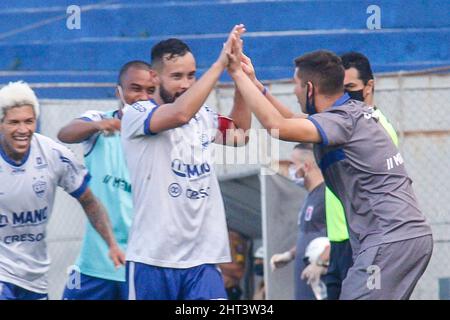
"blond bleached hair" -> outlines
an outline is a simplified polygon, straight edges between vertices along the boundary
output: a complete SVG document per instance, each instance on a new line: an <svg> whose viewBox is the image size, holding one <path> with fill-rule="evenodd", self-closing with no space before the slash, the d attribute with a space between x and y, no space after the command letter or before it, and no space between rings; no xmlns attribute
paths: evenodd
<svg viewBox="0 0 450 320"><path fill-rule="evenodd" d="M15 82L11 82L5 86L0 89L0 121L3 121L7 111L12 108L21 106L28 105L32 106L35 114L36 120L39 115L39 103L37 98L34 92L26 82L20 81Z"/></svg>

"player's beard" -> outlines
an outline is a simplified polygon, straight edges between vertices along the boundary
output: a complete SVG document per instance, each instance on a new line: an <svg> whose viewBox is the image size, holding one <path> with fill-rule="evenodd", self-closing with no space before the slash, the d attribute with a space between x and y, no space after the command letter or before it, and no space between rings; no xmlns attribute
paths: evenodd
<svg viewBox="0 0 450 320"><path fill-rule="evenodd" d="M166 104L173 103L178 97L182 95L185 91L181 92L178 92L173 95L171 94L165 89L163 84L161 83L159 87L159 94L162 101Z"/></svg>

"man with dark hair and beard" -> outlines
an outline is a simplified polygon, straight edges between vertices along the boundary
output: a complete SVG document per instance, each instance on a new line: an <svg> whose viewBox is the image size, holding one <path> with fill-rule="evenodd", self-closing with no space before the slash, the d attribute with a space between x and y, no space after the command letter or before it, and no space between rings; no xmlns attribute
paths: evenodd
<svg viewBox="0 0 450 320"><path fill-rule="evenodd" d="M233 28L216 62L196 81L196 65L194 57L187 45L179 39L168 39L157 44L152 51L152 67L156 72L155 83L157 88L153 99L126 106L122 122L122 142L133 188L134 218L130 232L127 253L127 269L129 285L129 298L141 300L176 300L223 299L227 298L222 277L217 264L231 262L229 243L223 202L212 162L213 152L212 142L237 146L247 143L246 132L251 126L251 113L244 104L239 91L235 95L234 105L229 118L220 116L204 103L223 71L228 65L233 43L240 40L240 36L245 30L242 24Z"/></svg>

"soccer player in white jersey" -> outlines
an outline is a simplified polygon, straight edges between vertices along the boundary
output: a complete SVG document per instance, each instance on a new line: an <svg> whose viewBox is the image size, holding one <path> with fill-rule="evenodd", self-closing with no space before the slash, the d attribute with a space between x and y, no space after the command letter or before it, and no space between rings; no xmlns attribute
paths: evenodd
<svg viewBox="0 0 450 320"><path fill-rule="evenodd" d="M114 265L118 266L124 263L124 257L115 240L105 210L101 204L93 195L87 184L89 180L89 175L85 168L66 147L42 135L35 133L39 107L38 101L34 93L28 85L22 82L14 82L0 89L0 256L0 299L23 299L28 300L47 299L47 274L50 262L46 244L46 226L51 216L57 185L79 201L91 223L108 245L110 256Z"/></svg>
<svg viewBox="0 0 450 320"><path fill-rule="evenodd" d="M251 125L250 112L243 103L239 92L235 94L235 103L227 122L204 103L207 97L227 65L232 43L240 40L244 27L240 24L233 29L218 59L199 80L195 80L196 68L195 60L187 44L177 39L169 39L156 44L152 50L152 67L157 72L155 97L153 101L140 102L126 108L122 121L122 141L133 187L133 202L135 214L129 237L127 252L127 268L130 299L225 299L226 295L222 277L216 264L231 262L224 208L218 182L212 163L212 142L235 145L244 144L246 140L245 132Z"/></svg>

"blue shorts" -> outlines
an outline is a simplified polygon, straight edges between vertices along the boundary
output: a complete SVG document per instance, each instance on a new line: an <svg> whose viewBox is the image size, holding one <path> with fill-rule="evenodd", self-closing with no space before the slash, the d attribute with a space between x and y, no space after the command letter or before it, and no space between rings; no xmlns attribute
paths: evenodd
<svg viewBox="0 0 450 320"><path fill-rule="evenodd" d="M66 284L62 299L65 300L128 300L128 287L126 282L103 279L90 276L80 273L76 271L72 271Z"/></svg>
<svg viewBox="0 0 450 320"><path fill-rule="evenodd" d="M0 300L48 300L48 294L37 293L23 288L7 282L0 281Z"/></svg>
<svg viewBox="0 0 450 320"><path fill-rule="evenodd" d="M217 266L210 264L206 264L184 269L158 267L136 262L127 261L127 267L126 269L129 286L129 300L199 300L226 299L227 297L222 276Z"/></svg>

